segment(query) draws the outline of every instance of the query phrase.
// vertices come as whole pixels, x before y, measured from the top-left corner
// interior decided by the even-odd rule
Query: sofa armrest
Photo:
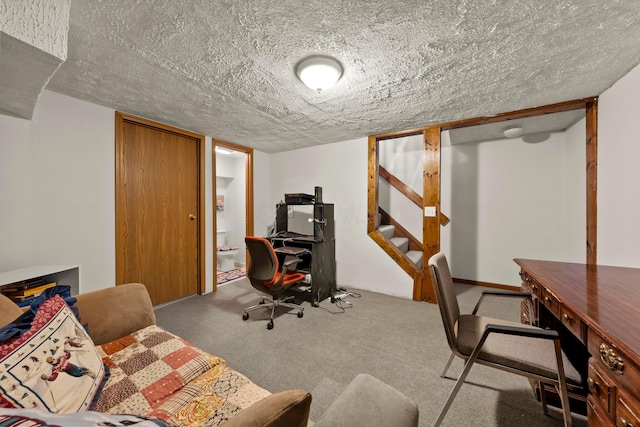
[[[417,404],[393,387],[368,374],[359,374],[335,400],[313,426],[316,427],[339,427],[343,426],[356,427],[368,427],[373,425],[401,427],[417,427],[419,422],[419,413]]]
[[[239,412],[230,419],[223,423],[220,427],[306,427],[309,416],[311,400],[311,395],[301,390],[288,390],[270,395]]]
[[[12,322],[22,314],[23,310],[16,305],[16,303],[11,300],[4,295],[0,294],[0,327],[6,326],[8,324]]]
[[[91,337],[96,345],[103,344],[125,336],[145,327],[156,324],[156,319],[152,304],[147,289],[143,284],[135,283],[130,283],[86,293],[75,295],[81,323],[87,325]]]

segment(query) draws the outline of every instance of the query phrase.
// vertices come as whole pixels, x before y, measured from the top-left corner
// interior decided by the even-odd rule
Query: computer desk
[[[522,289],[531,293],[534,299],[533,313],[529,313],[528,303],[522,305],[522,323],[528,323],[531,318],[533,325],[559,327],[570,336],[570,346],[563,345],[564,350],[579,354],[581,345],[588,358],[585,373],[588,391],[586,405],[589,426],[640,426],[640,268],[631,268],[519,259],[514,259],[521,269]]]
[[[281,264],[287,256],[295,256],[302,259],[296,270],[310,275],[311,279],[310,287],[303,292],[304,298],[309,300],[313,306],[318,306],[320,302],[329,297],[336,289],[335,239],[316,239],[312,236],[299,236],[295,237],[268,237],[272,244]]]

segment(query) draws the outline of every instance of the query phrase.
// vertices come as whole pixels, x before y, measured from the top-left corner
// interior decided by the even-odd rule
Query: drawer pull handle
[[[569,322],[573,321],[573,318],[571,316],[566,313],[563,315],[563,319],[567,322]]]
[[[597,396],[599,396],[601,391],[600,386],[598,382],[589,377],[587,380],[587,384],[589,389]]]
[[[550,298],[549,297],[545,297],[544,299],[546,303],[550,303]]]
[[[609,369],[623,375],[624,363],[622,359],[616,355],[613,349],[606,344],[601,342],[600,349],[600,357],[602,361]]]
[[[620,426],[623,427],[633,427],[633,424],[629,423],[626,419],[621,417],[620,420]]]

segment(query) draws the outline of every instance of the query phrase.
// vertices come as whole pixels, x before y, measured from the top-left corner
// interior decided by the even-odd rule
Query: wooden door
[[[145,283],[154,305],[163,303],[201,292],[202,273],[200,251],[201,232],[200,191],[200,150],[204,142],[204,137],[132,117],[116,112],[116,284],[134,282]]]

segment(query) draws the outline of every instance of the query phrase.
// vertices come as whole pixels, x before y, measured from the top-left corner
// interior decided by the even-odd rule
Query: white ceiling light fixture
[[[332,57],[317,55],[304,58],[296,67],[296,74],[301,81],[308,87],[319,92],[327,89],[333,86],[341,77],[343,73],[343,68],[339,61]]]
[[[505,128],[503,131],[503,135],[507,138],[515,138],[521,136],[523,133],[523,128],[519,126],[512,126]]]

